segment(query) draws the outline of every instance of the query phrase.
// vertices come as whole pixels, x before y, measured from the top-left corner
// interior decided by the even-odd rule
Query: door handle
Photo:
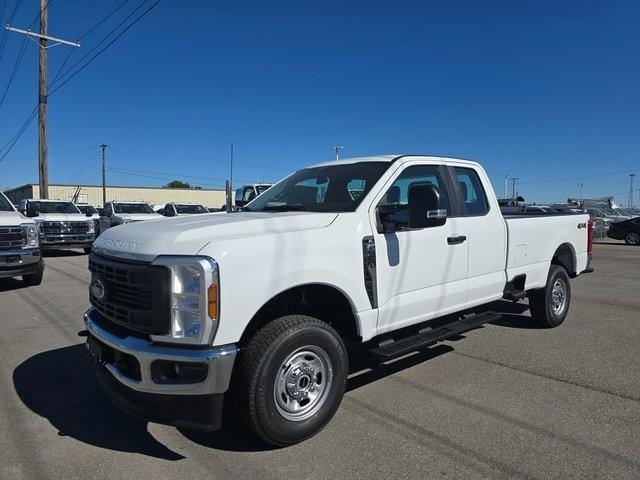
[[[450,245],[462,244],[465,240],[466,242],[467,237],[463,235],[448,237],[446,242]]]

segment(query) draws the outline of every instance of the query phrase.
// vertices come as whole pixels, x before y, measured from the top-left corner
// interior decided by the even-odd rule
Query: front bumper
[[[142,336],[132,336],[114,325],[112,330],[93,308],[85,313],[84,320],[88,333],[88,347],[97,365],[99,383],[113,402],[132,416],[149,421],[208,431],[219,429],[221,421],[223,394],[228,390],[237,350],[234,345],[201,349],[185,348],[155,344]],[[160,382],[151,368],[155,361],[165,361],[206,367],[206,377],[201,381],[190,383]],[[106,354],[96,355],[95,345],[96,340],[101,351],[106,350]],[[126,362],[116,360],[125,358]],[[136,363],[135,368],[129,368]]]
[[[49,235],[41,234],[40,239],[40,244],[43,249],[54,249],[77,248],[84,248],[92,246],[95,239],[95,234],[57,234]]]
[[[6,278],[25,275],[35,273],[44,267],[40,249],[19,249],[21,250],[0,251],[0,278]]]

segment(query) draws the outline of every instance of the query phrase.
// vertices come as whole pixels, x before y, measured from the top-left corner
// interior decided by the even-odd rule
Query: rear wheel
[[[635,232],[629,232],[625,237],[625,242],[629,245],[640,245],[640,234]]]
[[[22,278],[23,282],[28,286],[37,286],[41,284],[43,279],[44,268],[40,270],[31,274],[23,275]]]
[[[571,299],[571,290],[569,277],[566,271],[563,267],[556,265],[551,265],[546,284],[544,288],[530,291],[528,295],[531,315],[534,320],[538,322],[541,326],[551,328],[558,326],[564,321],[568,313]]]
[[[234,385],[240,417],[249,429],[266,442],[278,446],[285,446],[302,441],[316,434],[330,421],[340,404],[345,391],[348,367],[347,353],[341,337],[331,326],[317,319],[300,314],[282,317],[265,326],[254,335],[239,359],[237,380]]]

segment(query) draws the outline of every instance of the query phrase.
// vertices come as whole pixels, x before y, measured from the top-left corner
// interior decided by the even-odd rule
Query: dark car
[[[640,245],[640,217],[636,217],[628,220],[612,223],[609,227],[607,234],[608,237],[619,240],[625,240],[626,243],[630,245]]]

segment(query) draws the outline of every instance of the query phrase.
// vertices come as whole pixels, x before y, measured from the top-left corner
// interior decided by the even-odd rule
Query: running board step
[[[455,336],[473,329],[483,324],[492,322],[501,318],[501,315],[495,312],[486,312],[484,313],[471,315],[441,327],[385,344],[379,346],[369,350],[372,355],[385,359],[389,359],[409,353],[435,344],[448,338]]]

